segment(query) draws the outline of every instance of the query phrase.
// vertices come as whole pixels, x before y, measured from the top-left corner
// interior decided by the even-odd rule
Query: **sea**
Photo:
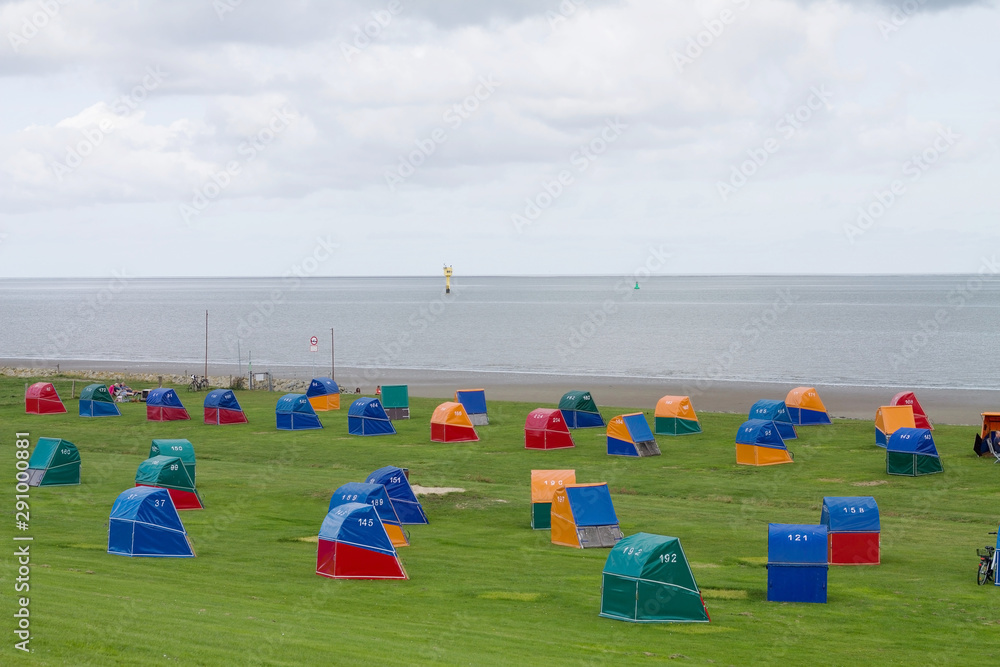
[[[270,371],[278,377],[307,377],[336,367],[587,376],[657,380],[701,380],[931,388],[1000,389],[1000,277],[989,275],[890,276],[538,277],[453,277],[451,294],[444,291],[444,277],[378,278],[202,278],[0,279],[0,364],[46,366],[69,362],[154,368],[163,363],[201,373],[207,352],[210,375]]]

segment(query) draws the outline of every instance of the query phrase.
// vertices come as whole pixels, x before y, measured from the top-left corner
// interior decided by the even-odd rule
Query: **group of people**
[[[123,382],[118,383],[113,383],[108,387],[111,394],[116,400],[123,401],[128,400],[135,392],[127,385]]]

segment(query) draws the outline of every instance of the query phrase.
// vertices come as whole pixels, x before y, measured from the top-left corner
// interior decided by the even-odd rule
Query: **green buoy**
[[[636,281],[634,288],[636,290],[640,289],[640,287],[638,281]]]

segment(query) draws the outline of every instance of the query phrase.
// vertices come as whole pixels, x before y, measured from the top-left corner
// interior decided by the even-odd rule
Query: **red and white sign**
[[[315,335],[310,338],[310,352],[318,352],[318,339]]]

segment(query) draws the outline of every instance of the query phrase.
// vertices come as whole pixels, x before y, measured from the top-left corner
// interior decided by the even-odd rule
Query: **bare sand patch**
[[[451,493],[461,493],[465,492],[465,488],[455,487],[426,487],[418,485],[411,485],[411,488],[416,495],[445,495]]]

